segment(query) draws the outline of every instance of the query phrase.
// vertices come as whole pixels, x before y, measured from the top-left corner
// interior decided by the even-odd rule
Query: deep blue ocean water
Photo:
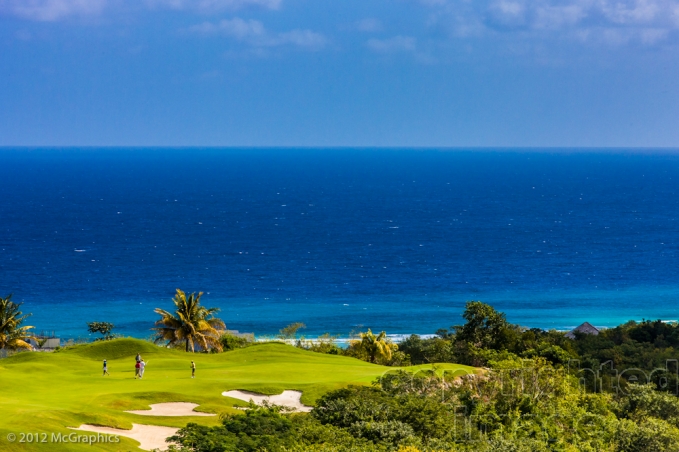
[[[38,330],[53,330],[63,337],[87,337],[86,322],[112,321],[120,334],[148,337],[155,317],[153,307],[170,308],[175,288],[205,292],[203,304],[219,307],[229,328],[269,335],[293,321],[305,322],[309,336],[327,332],[343,335],[368,327],[393,333],[433,333],[436,329],[460,323],[465,300],[482,300],[505,312],[510,321],[532,327],[568,329],[584,321],[606,327],[632,319],[679,320],[679,154],[623,151],[592,152],[499,150],[245,149],[0,149],[0,294],[14,293]]]

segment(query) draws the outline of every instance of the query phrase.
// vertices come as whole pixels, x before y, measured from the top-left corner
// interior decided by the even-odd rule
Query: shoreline
[[[356,336],[360,332],[364,332],[370,329],[374,332],[385,331],[392,340],[399,341],[414,334],[423,337],[433,337],[438,329],[450,329],[454,325],[463,324],[463,318],[449,322],[438,322],[438,325],[430,328],[419,328],[409,331],[392,321],[387,321],[384,326],[374,323],[357,324],[352,328],[343,328],[343,333],[334,333],[317,328],[308,328],[299,332],[298,337],[314,340],[328,334],[338,342],[347,342]],[[513,315],[507,315],[507,320],[511,323],[529,329],[535,328],[546,331],[568,332],[584,322],[588,322],[600,330],[612,328],[633,321],[639,323],[645,320],[655,321],[659,320],[665,323],[674,323],[679,322],[679,315],[655,316],[651,311],[648,315],[639,315],[629,316],[619,315],[608,318],[593,313],[580,315],[577,319],[570,319],[566,322],[551,322],[551,325],[546,322],[524,322],[514,320]],[[74,325],[69,325],[64,328],[44,327],[45,322],[29,322],[35,327],[34,331],[36,335],[52,334],[64,340],[85,341],[90,341],[98,337],[94,334],[87,334],[85,328],[78,328]],[[113,332],[118,334],[122,337],[129,337],[139,339],[150,339],[153,334],[151,330],[154,319],[150,318],[134,322],[149,325],[149,329],[132,328],[122,324],[113,316],[104,317],[100,316],[99,319],[112,320],[116,327]],[[227,318],[227,330],[238,331],[242,334],[254,334],[256,341],[277,339],[279,335],[278,330],[267,329],[260,333],[254,328],[248,328],[256,324],[250,323],[245,327],[229,322],[227,316],[218,316],[223,319]],[[502,307],[489,303],[501,312],[507,313]],[[292,322],[281,324],[279,329],[284,327]],[[76,322],[79,324],[85,324],[85,320]],[[550,316],[546,312],[544,317]],[[32,318],[39,317],[34,314]]]
[[[311,334],[307,335],[301,334],[297,337],[293,339],[282,339],[276,334],[264,334],[248,333],[239,333],[242,335],[247,335],[254,334],[254,343],[279,342],[284,342],[293,345],[299,340],[304,340],[314,342],[318,342],[325,334]],[[438,336],[434,333],[389,333],[385,336],[395,343],[401,342],[414,334],[422,339],[430,339]],[[645,321],[655,321],[659,320],[664,323],[678,323],[679,320],[671,319],[631,319],[621,323],[611,326],[606,326],[595,324],[591,324],[599,330],[604,330],[617,327],[631,321],[639,323]],[[94,342],[99,338],[91,336],[79,336],[75,337],[61,336],[62,348],[66,342],[72,341],[76,343]],[[335,344],[342,346],[348,345],[352,340],[356,340],[358,336],[340,335],[329,337]],[[572,327],[564,328],[544,328],[534,327],[545,331],[555,331],[563,333],[567,333],[579,325],[573,325]],[[128,338],[151,341],[150,335],[142,337],[131,335],[121,335],[120,338]],[[376,329],[372,328],[373,332],[382,331],[382,329]],[[528,329],[533,329],[533,327],[519,325]]]

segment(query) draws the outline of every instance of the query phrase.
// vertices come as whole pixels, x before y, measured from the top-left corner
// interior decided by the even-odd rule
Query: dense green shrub
[[[181,429],[170,440],[177,443],[169,449],[175,451],[208,452],[284,452],[313,450],[329,452],[333,451],[378,452],[387,451],[385,447],[375,445],[368,440],[353,436],[350,431],[330,425],[324,425],[308,414],[288,414],[280,407],[266,405],[261,407],[253,405],[243,414],[222,416],[222,425],[215,427],[202,426],[192,423]],[[376,429],[389,437],[389,431]]]
[[[629,385],[626,389],[627,395],[619,398],[617,413],[619,417],[630,419],[638,422],[652,417],[665,420],[676,427],[679,427],[679,400],[676,396],[655,390],[654,385]]]
[[[455,362],[454,344],[450,339],[437,336],[432,338],[424,339],[417,335],[411,335],[398,344],[399,350],[409,356],[412,364],[440,363],[445,362]]]
[[[616,445],[616,451],[623,452],[679,452],[679,430],[675,427],[669,425],[661,420],[653,418],[649,418],[638,423],[627,420],[621,420],[619,424],[615,439]]]
[[[411,426],[403,422],[397,421],[380,421],[376,422],[366,421],[360,421],[353,424],[348,429],[354,437],[367,439],[375,443],[386,443],[390,445],[397,446],[406,442],[416,442],[414,431]]]
[[[252,342],[245,338],[229,334],[225,334],[220,337],[219,341],[222,347],[223,351],[233,350],[250,346]]]
[[[315,339],[308,339],[302,338],[296,341],[296,347],[319,353],[339,355],[343,354],[344,350],[337,345],[336,342],[337,337],[331,335],[326,333]]]
[[[223,418],[221,427],[206,427],[191,423],[177,433],[171,440],[179,444],[179,450],[189,450],[197,452],[254,452],[265,450],[273,452],[282,451],[289,446],[295,444],[295,437],[293,433],[292,422],[289,418],[283,415],[279,407],[260,407],[253,406],[242,415],[228,416]]]

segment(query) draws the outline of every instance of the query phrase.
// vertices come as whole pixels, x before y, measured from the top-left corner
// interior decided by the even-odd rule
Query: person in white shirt
[[[139,368],[140,374],[140,378],[143,378],[145,369],[145,365],[146,365],[145,361],[142,359],[140,362],[140,370]]]

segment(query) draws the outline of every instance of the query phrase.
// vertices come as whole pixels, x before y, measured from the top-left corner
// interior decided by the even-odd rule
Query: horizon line
[[[667,153],[679,152],[679,147],[659,146],[651,146],[647,147],[631,146],[626,147],[618,146],[372,146],[368,145],[362,146],[345,146],[283,145],[279,146],[217,145],[36,145],[0,145],[0,151],[17,150],[135,150],[143,149],[150,150],[180,150],[189,149],[194,150],[198,149],[209,150],[395,150],[458,151],[513,151],[536,152],[544,151],[551,152],[567,151],[592,152],[663,152]]]

